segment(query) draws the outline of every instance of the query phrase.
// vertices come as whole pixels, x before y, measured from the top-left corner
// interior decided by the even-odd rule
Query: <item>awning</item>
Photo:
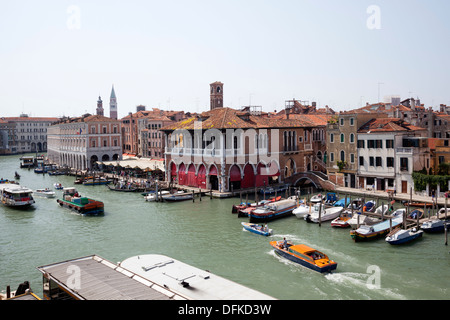
[[[165,171],[164,165],[164,161],[160,160],[148,159],[144,159],[140,158],[142,159],[130,159],[114,161],[97,161],[97,164],[101,164],[109,166],[138,169],[150,171],[158,170]]]

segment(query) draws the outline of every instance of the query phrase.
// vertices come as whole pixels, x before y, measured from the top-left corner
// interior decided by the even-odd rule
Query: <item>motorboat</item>
[[[362,225],[373,225],[380,222],[380,219],[376,217],[372,217],[367,215],[361,214],[359,212],[355,212],[347,222],[352,229],[355,229]],[[350,212],[347,209],[346,213]],[[358,216],[359,218],[359,226],[358,223]]]
[[[313,205],[309,205],[304,202],[292,211],[292,215],[293,213],[297,218],[301,219],[304,218],[305,215],[309,214],[314,210],[314,206]]]
[[[258,202],[252,203],[248,203],[244,202],[238,205],[233,205],[232,208],[232,213],[239,213],[239,211],[250,207],[254,208],[262,206],[267,203],[281,200],[282,198],[281,196],[277,196],[266,200],[262,200]]]
[[[272,233],[272,229],[269,229],[267,226],[255,224],[253,223],[241,222],[242,227],[243,225],[244,230],[249,231],[253,233],[265,236],[270,236]]]
[[[341,228],[345,228],[350,227],[349,221],[352,217],[351,213],[347,211],[343,211],[338,217],[331,221],[331,226],[334,227]]]
[[[34,191],[34,194],[38,196],[46,197],[47,198],[51,198],[55,197],[55,192],[47,188],[43,189],[38,189]]]
[[[317,195],[313,195],[315,196],[311,197],[310,202],[314,203],[318,203],[323,201],[324,199],[325,201],[325,195],[319,194]]]
[[[265,188],[261,188],[259,191],[259,193],[265,195],[269,195],[284,192],[289,189],[289,185],[282,185],[280,186],[276,186],[274,187],[270,186]]]
[[[0,184],[0,199],[3,205],[11,207],[27,207],[35,203],[35,202],[32,196],[33,191],[26,187],[15,184],[9,183]]]
[[[450,208],[447,208],[447,210],[444,206],[444,208],[439,209],[438,214],[440,215],[444,215],[446,212],[448,216],[449,214],[450,216]]]
[[[382,205],[377,207],[374,212],[375,213],[380,215],[384,215],[388,212],[389,208],[389,205],[385,204],[387,205]]]
[[[62,183],[54,183],[54,188],[58,190],[61,190],[65,188],[60,184]]]
[[[421,226],[421,230],[422,230],[427,233],[441,233],[445,231],[446,227],[448,231],[450,227],[450,220],[446,220],[432,219],[434,220],[425,221]]]
[[[291,199],[288,199],[266,204],[264,207],[257,208],[254,210],[249,212],[249,216],[250,222],[257,222],[255,223],[270,221],[278,218],[285,217],[292,214],[292,212],[297,206],[297,201]]]
[[[350,235],[355,242],[371,240],[376,239],[387,234],[390,230],[391,227],[394,228],[402,223],[403,223],[403,216],[406,210],[402,208],[395,211],[392,215],[393,216],[390,220],[386,220],[372,225],[362,225],[355,230],[350,231]]]
[[[91,179],[88,179],[82,182],[82,184],[87,186],[102,185],[106,185],[112,182],[111,180],[107,180],[106,178],[102,177],[95,177]]]
[[[364,204],[362,208],[362,212],[372,212],[374,211],[376,206],[376,202],[372,200],[370,200],[368,201]]]
[[[193,195],[192,193],[182,192],[180,193],[171,194],[167,195],[163,195],[162,198],[164,201],[171,202],[176,202],[181,201],[192,200],[193,199]]]
[[[169,195],[170,195],[170,192],[166,190],[163,190],[156,193],[157,192],[149,194],[143,198],[145,199],[145,200],[150,202],[158,200],[157,199],[157,195],[161,200],[162,196]]]
[[[79,194],[75,188],[72,187],[68,188],[63,188],[63,194],[61,199],[56,200],[59,205],[70,209],[82,215],[102,215],[104,212],[104,203],[100,201],[85,197],[83,197]]]
[[[324,203],[325,204],[329,206],[335,205],[333,204],[338,200],[338,196],[337,194],[333,192],[329,192],[328,194],[327,192]]]
[[[274,249],[275,253],[291,261],[299,264],[312,270],[322,273],[328,273],[337,268],[337,263],[332,260],[324,253],[303,244],[299,244],[295,245],[287,241],[282,240],[280,241],[271,241],[270,244]]]
[[[337,206],[335,207],[341,206],[345,208],[350,204],[350,198],[345,197],[345,198],[337,200],[338,201],[334,202],[333,206]]]
[[[333,220],[339,216],[343,210],[345,208],[341,207],[329,207],[327,208],[321,204],[316,204],[312,213],[311,214],[307,214],[304,216],[304,220],[308,222],[318,223]]]
[[[385,239],[386,242],[392,245],[396,245],[401,244],[408,243],[412,241],[422,237],[424,231],[420,230],[415,229],[417,228],[406,229],[408,230],[397,228],[398,229],[394,230],[390,233],[388,235]]]
[[[417,208],[419,209],[414,209],[413,211],[409,213],[408,217],[411,219],[419,219],[423,218],[424,214],[423,209],[421,209]]]

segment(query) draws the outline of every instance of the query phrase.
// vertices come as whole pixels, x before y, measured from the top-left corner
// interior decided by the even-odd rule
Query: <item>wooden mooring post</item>
[[[448,238],[447,223],[446,225],[447,221],[447,202],[448,198],[446,196],[445,200],[444,211],[445,209],[444,214],[444,225],[445,241],[445,245],[448,245]]]

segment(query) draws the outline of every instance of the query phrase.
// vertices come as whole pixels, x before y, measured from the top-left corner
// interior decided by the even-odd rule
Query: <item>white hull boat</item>
[[[292,213],[298,218],[300,219],[304,218],[305,215],[310,214],[312,213],[314,209],[313,206],[308,206],[307,204],[303,203],[301,205],[294,209]]]
[[[54,198],[55,196],[55,192],[47,188],[45,189],[38,189],[34,191],[34,194],[38,196],[49,198]]]
[[[316,196],[311,197],[310,202],[314,203],[318,203],[323,201],[324,199],[325,201],[325,195],[319,194],[318,195],[314,195]]]
[[[156,201],[156,197],[157,195],[155,192],[144,197],[146,201],[153,202],[151,201]],[[157,193],[159,197],[162,201],[162,197],[170,194],[170,192],[168,191],[161,191]]]
[[[326,208],[322,207],[320,214],[320,222],[324,222],[333,220],[335,219],[340,215],[344,208],[342,207],[332,207]],[[305,215],[304,218],[307,222],[319,223],[319,213],[320,205],[316,205],[313,212],[310,214]]]
[[[380,219],[372,217],[367,216],[367,215],[357,213],[352,216],[352,217],[347,223],[349,224],[352,229],[356,229],[358,226],[358,215],[359,217],[359,225],[373,225],[380,222]]]
[[[412,228],[412,229],[405,230],[401,229],[393,232],[393,234],[388,235],[385,239],[386,242],[390,244],[395,245],[407,243],[419,238],[423,236],[423,231],[421,230],[416,230],[416,228]]]

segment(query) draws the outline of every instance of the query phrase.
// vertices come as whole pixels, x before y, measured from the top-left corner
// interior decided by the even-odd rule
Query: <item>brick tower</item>
[[[217,81],[215,82],[210,84],[210,110],[223,107],[223,83]]]

